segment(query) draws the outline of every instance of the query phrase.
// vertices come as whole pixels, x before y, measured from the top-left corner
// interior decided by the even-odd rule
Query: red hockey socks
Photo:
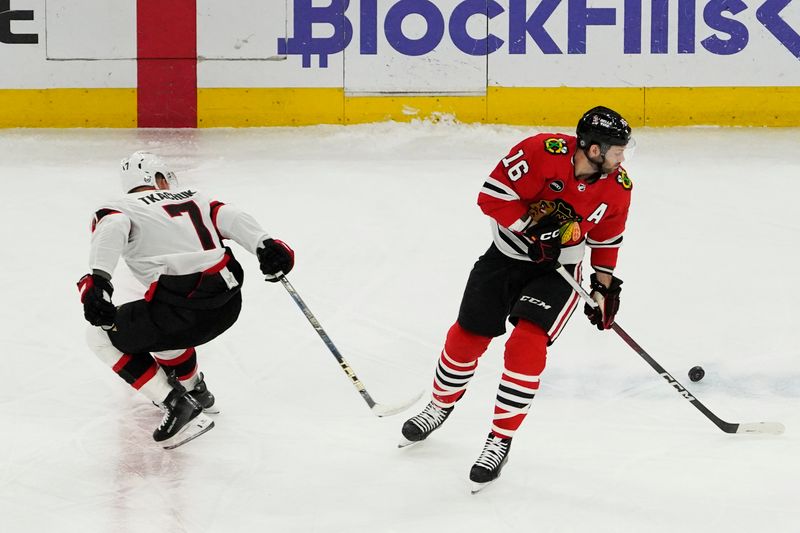
[[[495,436],[503,438],[512,438],[526,416],[539,385],[539,377],[545,367],[548,336],[539,326],[524,320],[520,320],[506,343],[504,369],[498,389],[494,411],[492,431]]]
[[[153,353],[153,355],[158,364],[168,372],[173,372],[177,378],[187,390],[191,390],[199,380],[196,352],[194,348],[189,348],[185,350],[172,350]]]
[[[96,355],[117,374],[131,386],[153,402],[162,403],[172,389],[164,372],[149,353],[124,354],[113,346],[106,332],[98,327],[88,327],[87,332],[87,342]]]
[[[443,408],[451,407],[464,393],[470,380],[474,374],[478,359],[488,348],[491,338],[478,335],[469,332],[464,329],[456,322],[448,332],[444,348],[440,356],[437,367],[433,387],[433,404]]]

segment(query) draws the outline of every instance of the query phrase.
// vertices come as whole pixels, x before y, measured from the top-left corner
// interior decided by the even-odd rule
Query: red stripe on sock
[[[524,380],[510,376],[504,372],[501,377],[506,381],[528,388],[533,389],[539,389],[539,380],[534,381],[530,381]]]
[[[178,381],[185,381],[193,377],[197,372],[197,365],[195,364],[191,371],[186,374],[181,376],[177,376]]]
[[[119,373],[131,359],[131,355],[127,354],[124,354],[112,368],[112,369],[115,373]]]
[[[154,356],[155,360],[160,364],[164,366],[176,366],[186,361],[195,354],[195,348],[189,348],[177,357],[173,359],[165,359],[159,358]]]
[[[143,375],[132,384],[132,387],[137,390],[138,390],[148,382],[155,375],[158,370],[159,366],[154,362]]]
[[[137,0],[137,58],[138,83],[137,98],[139,127],[188,127],[193,128],[197,126],[197,17],[196,0],[172,0],[168,2],[157,0]]]

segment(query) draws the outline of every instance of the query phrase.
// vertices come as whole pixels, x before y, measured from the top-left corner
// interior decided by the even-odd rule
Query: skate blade
[[[171,450],[189,442],[209,431],[214,427],[214,422],[206,414],[201,413],[187,424],[181,431],[169,439],[162,442],[161,446],[165,449]]]
[[[488,486],[495,482],[497,478],[494,480],[483,483],[473,482],[471,482],[472,484],[471,494],[476,494],[481,491]]]
[[[206,414],[215,415],[220,413],[220,411],[219,407],[215,404],[214,405],[208,408],[203,408],[203,413]]]
[[[424,439],[419,441],[411,441],[401,436],[401,440],[402,441],[398,442],[397,447],[401,449],[411,447],[415,445],[419,444],[424,441]]]

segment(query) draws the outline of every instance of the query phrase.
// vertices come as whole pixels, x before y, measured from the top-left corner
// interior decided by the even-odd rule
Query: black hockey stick
[[[755,433],[782,434],[785,430],[784,425],[778,422],[734,423],[723,421],[698,400],[656,361],[617,323],[613,323],[611,327],[623,341],[627,344],[679,393],[718,427],[726,433]],[[598,304],[566,270],[563,266],[559,265],[557,271],[572,287],[585,302],[593,308],[597,308]]]
[[[295,289],[284,274],[279,274],[279,279],[287,291],[304,314],[338,362],[340,366],[350,379],[358,391],[373,413],[379,417],[394,415],[406,410],[420,399],[423,393],[421,392],[412,399],[402,404],[393,406],[385,405],[375,402],[350,366],[343,357],[323,328]]]

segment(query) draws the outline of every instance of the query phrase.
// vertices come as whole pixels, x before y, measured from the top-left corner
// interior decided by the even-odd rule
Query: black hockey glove
[[[288,274],[292,269],[294,265],[294,251],[286,244],[279,240],[270,238],[265,240],[256,252],[262,273],[266,276],[266,281],[275,282],[279,280],[281,275]]]
[[[113,293],[113,287],[110,280],[98,275],[92,274],[86,274],[79,281],[77,285],[81,295],[81,299],[84,309],[84,316],[87,321],[95,326],[104,326],[109,328],[114,325],[117,309],[111,301],[111,297]]]
[[[600,330],[609,329],[613,323],[620,304],[620,297],[622,281],[617,278],[612,276],[611,286],[607,287],[597,280],[596,274],[592,274],[590,277],[591,296],[598,305],[597,307],[592,307],[587,303],[584,308],[584,312],[592,323]]]
[[[553,217],[548,217],[543,218],[536,224],[525,230],[525,234],[533,241],[529,246],[527,254],[533,263],[543,268],[555,268],[561,251],[561,223]]]

